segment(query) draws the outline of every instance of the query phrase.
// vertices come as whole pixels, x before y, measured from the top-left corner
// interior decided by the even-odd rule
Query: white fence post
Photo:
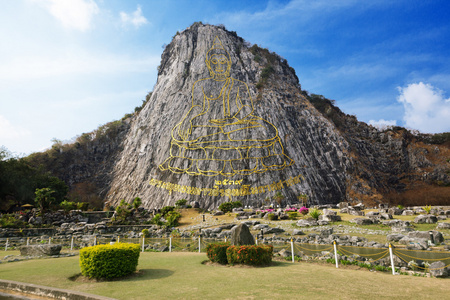
[[[117,241],[119,244],[120,242],[120,236],[119,234]]]
[[[292,262],[293,263],[295,262],[294,255],[294,247],[293,240],[291,237],[291,248]]]
[[[51,243],[51,239],[53,238],[49,237],[49,246]]]
[[[29,237],[27,237],[27,244],[25,245],[29,246]]]
[[[9,244],[9,238],[6,239],[5,248],[5,250],[6,252]]]
[[[172,252],[172,236],[170,236],[169,239],[169,252]]]
[[[142,241],[142,252],[144,252],[145,242],[145,236],[143,236]]]
[[[334,246],[334,250],[335,256],[336,268],[338,268],[338,261],[337,250],[336,241],[333,242]]]
[[[72,251],[74,246],[74,238],[72,235],[71,240],[71,247],[70,251]]]
[[[393,253],[392,246],[393,245],[389,244],[389,248],[390,258],[392,271],[392,275],[395,275],[395,265],[394,267]]]
[[[199,234],[199,245],[198,243],[199,249],[199,253],[201,253],[201,237]]]
[[[94,246],[98,245],[97,244],[97,236],[94,236]]]
[[[258,245],[258,238],[256,236],[255,241],[256,245]]]

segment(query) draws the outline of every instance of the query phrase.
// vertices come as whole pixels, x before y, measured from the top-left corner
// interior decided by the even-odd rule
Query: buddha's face
[[[224,75],[227,71],[230,63],[226,56],[222,54],[215,54],[213,55],[212,55],[209,61],[209,65],[212,71],[217,75]]]

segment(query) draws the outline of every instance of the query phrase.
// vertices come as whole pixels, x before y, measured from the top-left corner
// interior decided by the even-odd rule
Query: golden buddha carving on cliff
[[[207,53],[205,62],[211,77],[201,79],[195,82],[192,89],[192,105],[190,109],[180,122],[172,129],[171,136],[170,156],[158,167],[163,171],[168,170],[174,173],[194,175],[214,176],[221,175],[228,177],[239,175],[246,175],[282,169],[293,164],[295,162],[285,154],[277,129],[273,124],[253,114],[254,110],[253,103],[247,84],[230,76],[231,62],[230,56],[223,46],[219,38],[215,37],[212,47]]]

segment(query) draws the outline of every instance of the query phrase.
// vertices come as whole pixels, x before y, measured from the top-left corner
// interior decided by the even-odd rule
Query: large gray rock
[[[313,226],[317,226],[318,224],[319,223],[315,220],[313,219],[299,219],[301,220],[297,221],[297,226],[302,227]]]
[[[414,223],[419,224],[427,223],[428,224],[432,224],[437,223],[438,220],[436,216],[432,215],[419,215],[414,219]]]
[[[355,218],[350,220],[351,223],[354,223],[358,225],[368,225],[373,224],[373,220],[372,220],[368,218]]]
[[[450,229],[450,223],[446,223],[442,222],[440,224],[439,222],[436,228],[437,229]]]
[[[446,266],[444,262],[440,261],[438,261],[430,264],[429,269],[430,274],[434,277],[447,277],[449,274],[448,269],[444,266]]]
[[[415,239],[423,239],[430,240],[432,239],[434,243],[442,243],[444,240],[444,238],[442,234],[438,231],[433,230],[433,231],[416,231],[410,232],[408,233],[408,237]],[[431,232],[431,236],[433,237],[430,237],[430,232]]]
[[[21,246],[20,248],[20,252],[22,256],[48,256],[59,255],[62,248],[63,247],[59,244],[54,244],[52,245],[45,244],[41,245],[35,245]]]
[[[255,240],[248,227],[245,223],[242,223],[237,226],[233,227],[231,231],[231,236],[230,243],[233,245],[253,245],[255,244]]]
[[[404,235],[400,234],[390,234],[388,235],[387,236],[387,241],[396,242],[400,241],[401,239],[405,237]]]

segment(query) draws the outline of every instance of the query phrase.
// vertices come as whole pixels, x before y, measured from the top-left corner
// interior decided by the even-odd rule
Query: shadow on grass
[[[105,279],[97,279],[93,278],[91,279],[82,275],[81,273],[76,274],[68,278],[70,280],[76,282],[93,282],[91,283],[97,282],[120,281],[137,281],[146,280],[159,279],[171,276],[175,272],[170,270],[164,269],[139,269],[138,271],[130,275],[119,278],[109,280]]]

